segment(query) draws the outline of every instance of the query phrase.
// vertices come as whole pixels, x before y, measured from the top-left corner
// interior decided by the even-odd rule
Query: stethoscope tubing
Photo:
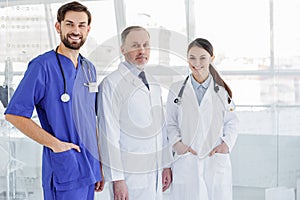
[[[189,74],[184,81],[181,88],[180,89],[179,94],[178,92],[177,98],[174,99],[174,103],[179,104],[180,104],[181,99],[183,95],[184,90],[187,82],[189,78]]]
[[[55,52],[57,60],[59,65],[63,80],[64,84],[64,94],[67,94],[67,87],[65,75],[63,70],[62,65],[59,58],[58,54],[57,50],[58,51],[59,46],[58,45]]]
[[[68,102],[70,100],[70,96],[67,92],[67,84],[63,68],[61,62],[59,58],[58,51],[59,46],[58,46],[55,51],[56,57],[61,73],[63,79],[64,87],[64,91],[62,95],[61,96],[61,101],[64,102]],[[89,63],[79,54],[79,55],[81,58],[81,62],[85,76],[88,82],[90,82],[92,81],[92,75]],[[84,68],[83,62],[87,63],[88,73],[88,75],[86,72]],[[89,86],[89,84],[85,85],[84,83],[85,86]],[[91,81],[89,81],[90,79]],[[96,78],[96,75],[95,76]]]

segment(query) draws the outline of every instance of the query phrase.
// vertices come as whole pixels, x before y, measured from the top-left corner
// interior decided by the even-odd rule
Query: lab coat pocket
[[[216,171],[223,171],[229,168],[230,168],[230,161],[229,154],[215,153],[213,157],[213,161],[216,169]]]
[[[229,154],[224,154],[216,153],[212,158],[212,165],[210,169],[213,169],[213,171],[211,171],[214,182],[214,185],[219,185],[223,187],[227,187],[231,185],[232,177],[231,179],[232,174],[231,169],[231,164]]]
[[[181,155],[176,158],[173,164],[172,170],[173,178],[173,183],[176,184],[186,184],[193,181],[195,177],[195,173],[197,173],[197,157],[189,152],[188,152],[185,154]]]
[[[52,167],[53,167],[54,178],[55,182],[60,183],[65,183],[78,179],[80,175],[79,170],[79,166],[77,161],[76,154],[80,154],[79,153],[72,149],[70,150],[58,153],[51,152]]]
[[[210,177],[208,182],[210,183],[209,185],[213,188],[211,189],[212,193],[212,199],[220,199],[225,200],[232,199],[232,176],[230,159],[229,154],[224,154],[216,153],[213,157],[212,159],[213,163],[213,169],[208,169],[211,171],[206,174],[210,174]]]

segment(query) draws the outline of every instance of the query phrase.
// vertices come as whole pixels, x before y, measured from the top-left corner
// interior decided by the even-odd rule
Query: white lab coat
[[[158,83],[146,72],[146,76],[150,87],[150,92],[139,78],[135,75],[122,63],[121,63],[116,71],[107,76],[99,85],[98,102],[98,125],[100,136],[100,149],[105,179],[108,182],[119,180],[125,180],[128,187],[129,199],[136,200],[154,200],[162,199],[161,171],[162,167],[162,160],[161,153],[163,146],[163,140],[162,127],[164,122],[164,118],[161,97],[161,89]]]
[[[228,145],[230,152],[235,144],[237,136],[237,128],[238,120],[236,114],[231,110],[227,100],[227,92],[223,87],[219,86],[218,94],[214,90],[214,82],[213,78],[199,106],[193,87],[189,79],[183,93],[182,100],[180,105],[174,103],[174,99],[176,98],[183,83],[183,80],[172,85],[168,96],[166,116],[168,137],[172,145],[181,140],[185,144],[192,147],[197,153],[197,157],[189,152],[183,155],[174,154],[174,162],[172,167],[173,177],[173,182],[170,193],[170,199],[175,200],[232,200],[232,179],[231,164],[229,154],[221,154],[217,153],[211,157],[208,156],[212,149],[218,145],[223,141]]]

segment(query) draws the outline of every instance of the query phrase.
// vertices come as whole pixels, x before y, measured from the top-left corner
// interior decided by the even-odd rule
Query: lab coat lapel
[[[222,105],[217,93],[214,90],[214,84],[213,80],[212,80],[201,102],[200,106],[198,105],[198,101],[194,90],[192,85],[189,80],[187,84],[185,90],[183,94],[180,119],[181,123],[180,125],[181,127],[183,138],[183,143],[189,145],[198,152],[198,156],[201,158],[205,157],[212,149],[215,145],[221,135],[221,131],[223,119]]]
[[[145,92],[149,93],[149,91],[142,81],[141,79],[140,79],[136,76],[122,63],[120,63],[118,70],[119,70],[125,81],[126,80],[128,82],[136,88],[143,90]]]
[[[218,93],[214,91],[214,81],[212,80],[204,96],[200,105],[200,113],[202,113],[201,118],[202,119],[198,121],[202,124],[199,126],[201,129],[201,149],[199,152],[199,156],[202,157],[206,156],[214,147],[221,136],[222,132],[224,113],[223,105],[219,98]]]
[[[180,118],[182,119],[179,119],[181,130],[182,130],[183,140],[182,140],[184,144],[191,145],[194,141],[198,132],[198,124],[194,122],[197,122],[200,116],[199,107],[196,95],[190,80],[188,80],[185,89],[183,93],[181,109],[180,110],[181,113]]]

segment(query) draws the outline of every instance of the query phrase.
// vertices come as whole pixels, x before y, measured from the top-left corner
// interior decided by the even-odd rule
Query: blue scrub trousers
[[[93,200],[94,198],[94,192],[95,184],[92,184],[92,185],[81,188],[74,189],[72,190],[60,191],[56,191],[54,187],[50,190],[45,190],[44,188],[44,200]]]

